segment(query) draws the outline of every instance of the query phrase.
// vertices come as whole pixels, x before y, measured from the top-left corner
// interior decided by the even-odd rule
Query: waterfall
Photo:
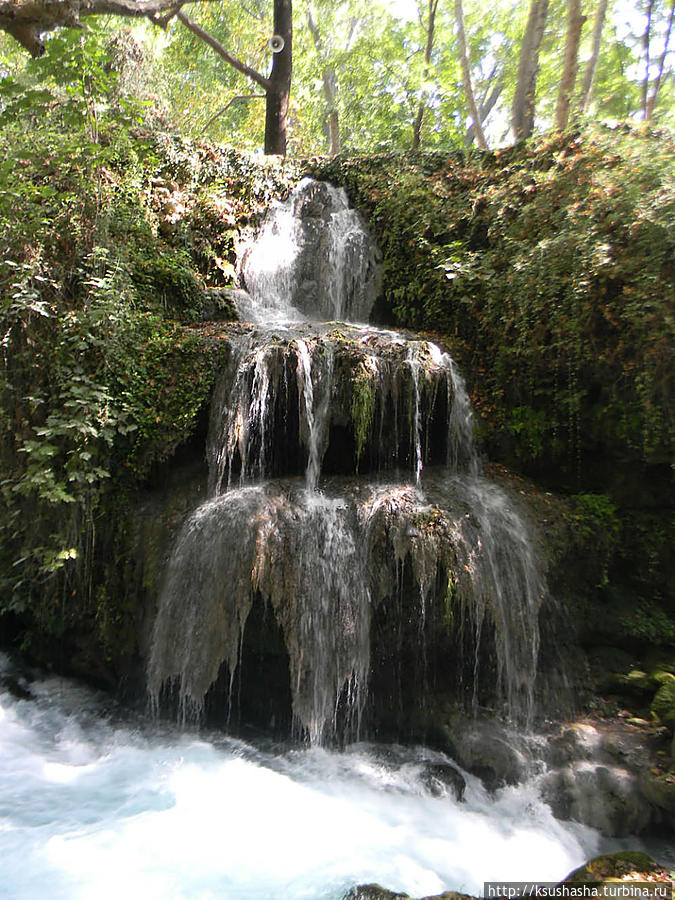
[[[286,200],[273,206],[241,265],[248,294],[239,310],[251,323],[232,326],[229,359],[218,376],[213,395],[208,439],[209,497],[185,521],[173,547],[159,601],[148,667],[148,689],[156,707],[170,695],[181,720],[201,718],[210,689],[219,682],[228,718],[252,673],[245,668],[247,629],[256,609],[259,650],[283,658],[295,730],[314,744],[358,737],[367,709],[396,704],[389,681],[425,694],[434,684],[472,706],[489,704],[505,715],[527,722],[532,714],[539,639],[538,618],[544,587],[525,521],[502,489],[482,476],[473,438],[472,412],[464,381],[451,357],[434,344],[354,322],[367,320],[378,288],[377,254],[357,213],[349,208],[344,191],[305,178]],[[271,693],[279,687],[270,683],[260,689]]]
[[[269,211],[259,235],[245,254],[242,269],[243,278],[250,297],[243,312],[248,320],[260,323],[307,319],[315,321],[367,321],[378,291],[379,274],[376,251],[356,211],[350,208],[345,191],[305,177],[286,201],[276,203]]]

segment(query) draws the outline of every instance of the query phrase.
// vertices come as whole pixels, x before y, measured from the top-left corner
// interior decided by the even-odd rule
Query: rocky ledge
[[[646,854],[632,851],[623,851],[618,853],[599,856],[569,874],[559,885],[573,885],[593,883],[599,885],[614,885],[618,883],[672,883],[675,873],[670,872]],[[347,893],[342,900],[413,900],[408,894],[390,891],[376,884],[358,885]],[[449,891],[441,894],[419,898],[419,900],[476,900],[470,895]],[[612,895],[607,891],[607,897]]]

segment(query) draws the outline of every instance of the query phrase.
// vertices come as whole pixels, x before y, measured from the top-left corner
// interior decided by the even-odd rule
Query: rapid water
[[[488,795],[477,779],[465,773],[466,789],[462,803],[449,791],[433,797],[424,776],[427,766],[450,761],[428,749],[356,744],[341,753],[320,748],[258,747],[217,734],[181,732],[139,720],[112,707],[109,699],[64,679],[39,677],[27,686],[33,698],[18,700],[0,688],[0,894],[4,900],[111,900],[145,898],[160,900],[339,900],[353,884],[375,882],[418,896],[450,889],[481,895],[484,880],[558,880],[595,853],[616,848],[588,828],[556,821],[531,782]],[[0,677],[9,663],[0,655]]]

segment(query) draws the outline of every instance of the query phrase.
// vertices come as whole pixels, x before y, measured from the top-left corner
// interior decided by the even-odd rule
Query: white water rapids
[[[425,763],[447,761],[445,756],[426,749],[356,744],[341,752],[317,748],[257,747],[221,735],[185,733],[111,710],[109,699],[67,680],[50,677],[30,683],[33,699],[19,700],[0,690],[0,896],[5,900],[113,900],[139,898],[151,900],[338,900],[354,884],[376,882],[418,896],[453,889],[481,895],[484,880],[548,880],[560,878],[601,849],[601,836],[587,828],[555,820],[531,783],[500,790],[491,798],[477,779],[467,774],[465,800],[429,795],[421,778]]]

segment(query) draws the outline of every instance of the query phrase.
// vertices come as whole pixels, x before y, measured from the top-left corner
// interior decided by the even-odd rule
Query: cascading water
[[[250,744],[216,732],[189,733],[118,710],[110,700],[65,680],[19,669],[0,653],[0,885],[7,900],[150,897],[166,900],[215,897],[226,900],[340,900],[354,884],[376,882],[417,897],[451,889],[480,895],[484,881],[557,881],[596,853],[626,847],[585,826],[555,820],[532,773],[523,768],[521,784],[492,791],[442,753],[421,747],[356,743],[340,750],[319,745],[357,736],[363,719],[394,731],[437,691],[454,693],[470,707],[487,702],[526,719],[532,708],[542,584],[525,525],[500,487],[479,476],[468,397],[453,361],[432,344],[363,326],[284,324],[279,320],[342,316],[367,319],[374,253],[368,249],[355,265],[356,249],[369,247],[355,213],[346,214],[343,194],[305,182],[271,216],[244,266],[254,320],[276,319],[274,326],[232,326],[229,360],[214,389],[208,440],[209,498],[188,515],[173,546],[156,618],[146,680],[156,706],[171,699],[181,720],[199,719],[211,696],[229,718],[243,705],[257,669],[261,682],[246,709],[269,732],[280,719],[306,736],[309,745]],[[307,305],[315,290],[306,267],[315,254],[330,277],[330,307]],[[487,728],[462,730],[460,753],[469,768],[476,741],[504,746],[504,735]],[[306,224],[317,240],[304,256]]]
[[[344,191],[305,177],[285,202],[278,202],[269,212],[258,238],[245,255],[242,268],[245,282],[250,298],[241,311],[243,319],[258,323],[277,321],[318,320],[367,321],[378,291],[378,270],[375,251],[357,213],[350,208]]]
[[[280,631],[286,657],[294,727],[312,743],[357,738],[365,709],[378,706],[378,695],[369,694],[369,678],[392,657],[392,647],[382,647],[372,623],[394,616],[413,623],[403,642],[417,644],[422,665],[397,669],[398,681],[418,680],[414,687],[424,694],[433,681],[469,704],[489,703],[521,721],[531,717],[538,645],[538,616],[543,586],[523,521],[497,486],[481,478],[472,436],[471,410],[464,383],[452,359],[432,343],[362,325],[324,322],[339,317],[367,319],[377,286],[376,255],[363,226],[341,190],[305,178],[287,200],[271,210],[254,245],[246,252],[242,272],[249,294],[241,309],[255,324],[233,328],[230,362],[222,371],[214,392],[207,451],[210,474],[210,498],[188,517],[172,553],[156,619],[148,670],[148,686],[155,705],[170,694],[182,719],[201,716],[210,687],[225,678],[224,702],[231,716],[236,674],[239,694],[247,692],[242,663],[248,617],[261,603]],[[427,651],[440,637],[448,658]]]

